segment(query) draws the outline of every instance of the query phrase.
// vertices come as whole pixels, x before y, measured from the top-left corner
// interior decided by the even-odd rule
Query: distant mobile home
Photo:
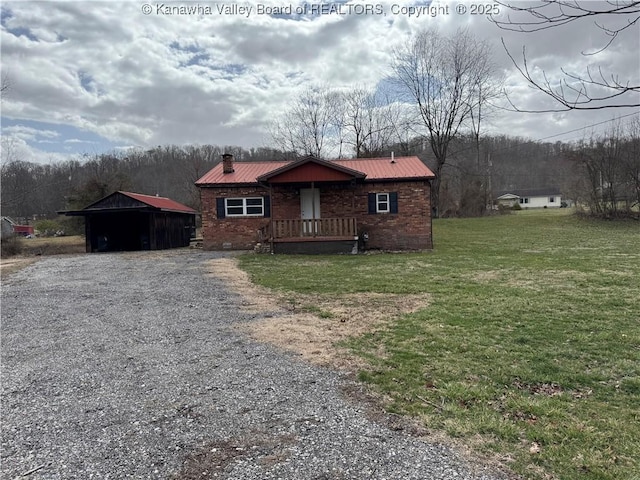
[[[507,190],[499,193],[496,199],[498,205],[512,207],[518,204],[522,209],[535,208],[558,208],[562,207],[562,195],[559,189],[553,188],[529,189],[521,189]]]

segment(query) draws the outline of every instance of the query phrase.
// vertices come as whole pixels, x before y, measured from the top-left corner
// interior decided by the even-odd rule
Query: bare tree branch
[[[619,16],[623,15],[631,17],[627,25],[613,29],[602,28],[612,34],[622,31],[638,21],[640,14],[640,1],[622,1],[606,2],[604,9],[595,8],[604,2],[581,2],[574,0],[542,0],[533,5],[529,1],[523,6],[523,2],[514,2],[496,1],[499,5],[514,12],[523,12],[529,15],[527,20],[515,20],[508,16],[505,21],[496,16],[490,19],[502,29],[516,32],[529,33],[554,28],[587,18],[609,15]],[[586,3],[588,7],[582,6]]]
[[[347,91],[339,94],[339,110],[341,138],[344,143],[352,148],[357,158],[379,156],[393,143],[398,140],[398,127],[407,122],[405,112],[398,103],[385,96],[370,89],[357,86]]]
[[[607,42],[601,47],[591,52],[581,51],[583,56],[594,56],[611,47],[619,38],[619,34],[640,24],[640,2],[618,0],[607,2],[595,2],[572,0],[544,0],[533,3],[498,1],[501,6],[516,14],[516,19],[509,15],[505,18],[491,17],[491,21],[503,30],[524,33],[531,33],[564,26],[570,23],[581,21],[592,21],[595,28],[603,32],[608,38]],[[556,108],[533,110],[520,109],[507,95],[510,104],[514,111],[530,113],[562,112],[572,110],[597,110],[615,108],[636,107],[640,106],[640,85],[629,80],[621,80],[615,73],[605,74],[598,66],[598,75],[594,76],[589,66],[584,74],[580,75],[561,69],[562,77],[557,84],[552,84],[545,71],[537,79],[529,69],[525,48],[523,46],[521,63],[516,60],[502,39],[503,46],[512,63],[530,85],[554,100],[560,106]]]
[[[280,118],[275,120],[271,126],[271,136],[276,145],[284,151],[295,152],[300,155],[312,155],[318,158],[325,158],[330,149],[330,144],[335,132],[335,97],[327,87],[310,87],[298,98],[294,101],[290,109],[283,113]]]
[[[4,97],[11,87],[11,82],[9,78],[9,76],[7,72],[3,72],[2,74],[0,86],[0,97]]]

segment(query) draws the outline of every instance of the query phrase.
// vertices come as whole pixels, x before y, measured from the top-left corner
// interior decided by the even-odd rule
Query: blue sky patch
[[[0,11],[0,25],[9,33],[17,37],[24,36],[32,41],[39,42],[38,38],[31,32],[29,28],[21,27],[10,27],[7,23],[8,20],[14,17],[14,16],[10,9],[3,7]]]
[[[85,154],[92,155],[115,149],[124,145],[109,140],[97,134],[80,129],[70,125],[27,120],[18,120],[2,117],[2,135],[8,137],[14,136],[20,138],[32,148],[49,153],[72,154],[81,155]],[[24,161],[31,161],[25,157]]]

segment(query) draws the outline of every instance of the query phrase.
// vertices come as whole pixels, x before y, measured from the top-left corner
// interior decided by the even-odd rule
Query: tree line
[[[220,161],[222,153],[232,153],[240,161],[283,159],[282,152],[267,148],[245,149],[240,147],[208,145],[186,146],[167,145],[145,150],[138,149],[87,156],[83,158],[43,165],[16,158],[7,159],[2,163],[0,172],[2,188],[0,194],[2,214],[31,222],[36,218],[54,218],[57,211],[68,209],[81,209],[115,191],[126,191],[168,197],[199,210],[200,203],[199,192],[194,182]]]
[[[489,213],[494,200],[499,192],[511,189],[559,187],[565,196],[580,203],[598,215],[609,216],[636,215],[640,196],[640,135],[639,120],[626,124],[616,124],[605,134],[569,144],[561,142],[549,143],[502,135],[482,137],[478,143],[472,134],[461,135],[450,143],[449,161],[441,170],[441,216],[477,216]],[[117,190],[164,196],[200,210],[199,192],[194,182],[220,161],[222,153],[233,153],[236,162],[296,159],[296,153],[272,148],[245,149],[240,147],[211,145],[183,146],[167,145],[145,150],[135,150],[101,154],[88,158],[43,165],[18,159],[2,163],[0,200],[3,214],[33,222],[34,218],[55,218],[57,210],[81,209]],[[415,136],[404,142],[382,145],[371,156],[416,155],[433,169],[436,162],[427,137]]]

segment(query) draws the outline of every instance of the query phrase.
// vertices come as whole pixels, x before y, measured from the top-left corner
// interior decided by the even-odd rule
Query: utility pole
[[[488,204],[492,213],[493,213],[493,194],[492,190],[491,171],[492,164],[491,160],[491,156],[490,152],[487,152],[487,157],[486,172],[487,176],[488,194],[489,200]]]

